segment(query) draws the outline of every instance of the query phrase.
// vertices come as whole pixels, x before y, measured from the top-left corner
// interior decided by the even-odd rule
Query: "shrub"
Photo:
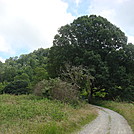
[[[8,83],[6,82],[1,83],[0,81],[0,94],[4,93],[3,92],[3,90]]]
[[[23,80],[17,80],[19,81],[14,81],[10,83],[6,86],[5,87],[3,90],[3,93],[13,94],[17,95],[22,94],[26,94],[30,92],[30,89],[28,87],[28,82]]]
[[[73,103],[78,103],[78,92],[72,84],[68,83],[63,81],[58,78],[54,78],[56,79],[44,80],[42,81],[37,84],[36,85],[34,89],[34,94],[37,95],[49,98],[50,99],[54,99],[59,100],[65,102],[71,103],[75,104]]]

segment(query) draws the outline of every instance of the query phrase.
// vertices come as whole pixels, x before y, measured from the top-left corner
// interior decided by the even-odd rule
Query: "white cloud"
[[[95,14],[100,15],[106,18],[112,23],[116,25],[117,27],[121,27],[119,28],[128,35],[128,39],[131,40],[132,39],[129,39],[132,36],[134,36],[134,22],[133,24],[134,20],[134,1],[132,0],[111,0],[113,1],[109,0],[91,0],[89,8],[89,14]]]
[[[40,47],[44,47],[45,48],[52,46],[52,43],[54,36],[57,32],[58,28],[62,27],[61,26],[71,22],[75,18],[69,13],[67,13],[67,9],[68,7],[67,3],[66,3],[61,0],[30,0],[0,0],[0,36],[0,42],[6,43],[5,44],[7,45],[3,45],[0,43],[0,50],[7,52],[8,51],[6,46],[15,51],[19,51],[23,49],[28,49],[31,51]]]
[[[7,45],[4,38],[1,36],[0,37],[0,51],[3,52],[7,52],[8,50],[7,49]]]
[[[114,9],[108,9],[106,10],[102,10],[99,14],[99,15],[104,17],[108,19],[110,21],[114,23],[114,18],[116,14]]]
[[[0,60],[3,64],[5,62],[5,58],[4,60],[1,56],[0,59]]]
[[[128,43],[133,43],[134,45],[134,36],[128,36]]]
[[[123,3],[128,1],[130,0],[117,0],[118,3]]]
[[[77,6],[81,3],[81,0],[74,0]]]
[[[12,53],[13,52],[10,46],[9,44],[8,46],[8,44],[5,40],[3,36],[0,35],[0,52]]]

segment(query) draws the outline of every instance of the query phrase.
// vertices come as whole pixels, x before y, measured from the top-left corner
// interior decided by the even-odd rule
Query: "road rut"
[[[98,112],[99,114],[97,118],[89,124],[84,127],[78,134],[133,134],[133,133],[130,127],[127,122],[124,118],[124,117],[117,113],[109,109],[96,106],[94,106],[98,108]]]

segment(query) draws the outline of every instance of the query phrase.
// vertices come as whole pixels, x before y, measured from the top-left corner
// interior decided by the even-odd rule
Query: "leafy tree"
[[[129,43],[129,44],[125,46],[124,50],[126,57],[125,62],[125,66],[127,70],[126,69],[127,73],[128,73],[133,76],[134,79],[134,45],[131,43]],[[133,82],[134,82],[134,81],[133,80]]]
[[[36,67],[34,71],[35,73],[35,74],[33,78],[35,83],[36,83],[43,80],[44,79],[48,79],[48,73],[45,68],[41,67]]]
[[[130,76],[132,80],[133,79],[132,75],[131,75],[133,71],[132,67],[134,68],[132,63],[132,59],[130,63],[127,59],[127,57],[131,57],[134,55],[130,51],[131,46],[133,48],[129,43],[127,46],[127,38],[123,32],[119,28],[112,24],[106,19],[100,16],[93,15],[89,16],[84,16],[80,17],[73,21],[73,23],[63,26],[58,30],[58,34],[54,36],[53,47],[51,47],[49,54],[48,67],[49,75],[52,77],[56,77],[60,75],[64,69],[66,63],[70,63],[71,65],[76,66],[82,65],[84,68],[88,68],[90,70],[90,74],[95,78],[92,81],[92,85],[91,87],[93,92],[104,92],[108,93],[107,98],[110,98],[111,91],[115,91],[116,96],[122,96],[118,92],[119,88],[115,87],[121,87],[124,92],[125,87],[129,86],[130,82]],[[129,69],[127,66],[129,63],[131,66]],[[131,72],[129,77],[127,71]]]
[[[81,66],[75,67],[76,66],[72,66],[68,64],[65,65],[65,71],[64,69],[62,75],[61,73],[61,78],[65,81],[72,84],[75,88],[77,90],[80,92],[80,96],[83,98],[88,99],[89,102],[91,102],[92,94],[93,92],[91,86],[92,83],[91,82],[94,78],[90,75],[89,70],[86,69]]]
[[[29,64],[28,66],[22,67],[22,73],[19,74],[22,74],[23,72],[27,74],[30,81],[33,81],[34,73],[34,69],[32,69],[32,68]]]
[[[57,35],[55,36],[53,46],[50,51],[49,60],[50,58],[50,67],[54,68],[56,69],[51,69],[58,71],[54,73],[55,77],[59,72],[59,70],[60,66],[66,62],[70,62],[74,65],[82,65],[86,66],[99,64],[94,60],[98,60],[100,62],[104,61],[106,56],[113,50],[116,50],[122,48],[126,43],[127,39],[122,31],[118,28],[109,22],[105,19],[99,16],[92,15],[90,16],[83,16],[73,21],[70,25],[66,25],[60,28]],[[94,55],[94,59],[88,59],[93,55]],[[93,63],[88,63],[91,62]]]
[[[8,66],[7,64],[4,68],[4,72],[3,77],[4,81],[10,82],[14,80],[14,76],[15,78],[17,71],[16,73],[16,68],[10,65]]]
[[[25,88],[32,88],[37,82],[46,78],[47,77],[48,77],[46,69],[47,57],[49,50],[50,49],[45,49],[41,48],[29,54],[23,55],[22,55],[19,57],[11,57],[5,61],[5,63],[0,62],[0,89],[1,91],[5,88],[3,87],[7,88],[7,86],[13,86],[17,92],[18,95],[21,90],[23,90],[25,90],[20,87],[20,91],[16,87],[16,83],[18,84],[19,82],[16,81],[20,81],[20,85],[23,87],[23,84],[21,84],[26,82],[28,84],[28,87]],[[14,88],[10,90],[13,90],[14,92]],[[21,82],[21,81],[25,81],[25,82]]]
[[[4,67],[2,62],[0,62],[0,82],[3,82],[3,77],[4,71]]]

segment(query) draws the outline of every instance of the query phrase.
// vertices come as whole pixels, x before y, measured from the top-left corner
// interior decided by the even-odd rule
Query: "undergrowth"
[[[32,95],[23,95],[17,96],[13,95],[9,95],[3,94],[5,95],[0,95],[0,134],[69,134],[81,128],[81,126],[82,126],[96,118],[97,114],[95,110],[91,106],[87,104],[82,104],[77,106],[75,106],[68,104],[59,102],[61,101],[52,100]]]

